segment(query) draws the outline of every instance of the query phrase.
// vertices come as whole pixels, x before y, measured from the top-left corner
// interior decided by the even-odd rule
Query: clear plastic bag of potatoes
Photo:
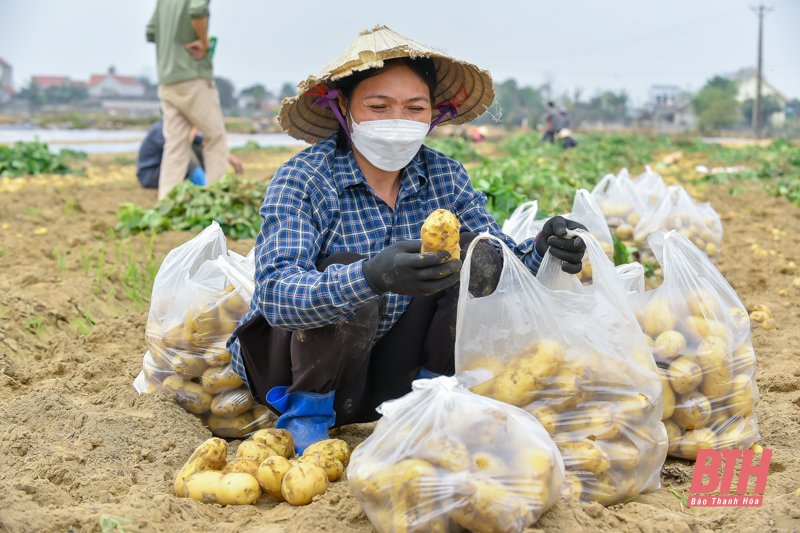
[[[592,191],[592,196],[601,210],[606,220],[612,234],[627,244],[632,245],[634,238],[634,229],[640,221],[647,207],[642,200],[633,182],[630,178],[626,169],[622,169],[618,175],[608,174],[599,181]]]
[[[520,243],[537,235],[541,228],[537,226],[536,216],[538,209],[538,203],[535,199],[519,205],[514,211],[504,222],[502,228],[503,233],[512,238],[515,242]]]
[[[143,369],[133,384],[140,393],[163,390],[186,410],[202,418],[216,436],[238,438],[267,425],[274,419],[265,407],[254,404],[252,396],[230,365],[231,356],[226,350],[226,341],[247,309],[254,290],[254,262],[227,250],[225,236],[216,221],[194,238],[170,252],[161,265],[155,279],[146,331],[148,350],[143,359]]]
[[[487,378],[470,390],[524,409],[535,416],[557,444],[563,456],[571,497],[608,505],[630,500],[641,492],[658,489],[660,470],[667,453],[667,434],[661,419],[663,408],[661,379],[639,326],[615,269],[592,234],[581,230],[573,233],[584,239],[595,276],[592,285],[582,285],[576,276],[562,272],[559,261],[547,253],[536,277],[504,246],[504,264],[497,290],[489,296],[477,298],[468,293],[468,283],[473,245],[468,249],[461,273],[462,287],[458,302],[455,351],[457,373],[481,369]],[[473,243],[492,236],[481,234]]]
[[[652,208],[656,206],[667,193],[667,187],[661,175],[653,171],[649,165],[646,165],[645,172],[633,179],[634,187],[639,195],[642,202],[646,208]]]
[[[755,410],[759,395],[755,380],[756,359],[752,344],[749,317],[745,308],[733,289],[711,260],[682,234],[672,231],[653,234],[649,240],[664,273],[663,283],[653,290],[631,294],[630,298],[664,382],[664,420],[669,438],[669,455],[694,460],[698,449],[748,448],[760,438]]]
[[[456,377],[443,377],[414,381],[411,392],[402,398],[384,403],[379,409],[382,415],[373,432],[352,454],[347,472],[350,487],[375,528],[381,533],[470,531],[478,533],[519,532],[533,523],[560,498],[564,477],[564,466],[557,447],[539,423],[527,413],[519,409],[469,392]]]
[[[651,234],[661,230],[675,230],[682,234],[710,257],[714,258],[719,254],[723,233],[721,220],[709,203],[696,203],[682,186],[670,186],[658,205],[644,216],[635,227],[634,234],[634,241],[641,250],[647,250],[647,239]]]

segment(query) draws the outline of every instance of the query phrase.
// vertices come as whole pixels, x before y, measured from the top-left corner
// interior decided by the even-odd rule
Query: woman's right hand
[[[441,291],[457,283],[460,278],[461,261],[457,258],[451,260],[448,252],[444,251],[421,254],[421,240],[401,241],[387,247],[375,256],[363,263],[363,272],[368,285],[378,294],[389,292],[406,295],[430,295]]]

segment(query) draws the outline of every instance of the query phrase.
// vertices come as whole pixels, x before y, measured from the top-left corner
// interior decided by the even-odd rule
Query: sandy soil
[[[171,489],[173,475],[199,443],[211,435],[198,420],[160,394],[138,396],[130,385],[141,366],[147,303],[137,291],[137,272],[153,271],[169,249],[191,237],[183,233],[162,234],[151,243],[143,236],[120,242],[112,237],[116,205],[125,200],[151,205],[156,193],[139,189],[128,165],[84,187],[61,188],[47,181],[0,194],[0,490],[0,531],[112,531],[115,523],[125,531],[373,531],[344,482],[336,482],[323,496],[302,509],[274,503],[266,496],[254,507],[224,508],[174,497]],[[693,465],[670,459],[663,469],[662,489],[617,507],[559,502],[535,527],[548,531],[787,531],[800,529],[800,497],[793,495],[800,483],[800,289],[791,286],[800,273],[783,265],[790,260],[800,264],[800,209],[767,195],[757,183],[735,184],[740,193],[730,196],[727,187],[712,187],[706,192],[726,224],[721,268],[746,304],[764,303],[772,307],[779,327],[769,333],[756,328],[754,338],[759,360],[758,383],[763,397],[757,408],[764,447],[775,449],[763,507],[759,509],[686,509],[680,500],[688,494]],[[345,428],[339,435],[354,444],[369,435],[369,425]],[[235,250],[246,253],[252,242],[232,243]],[[768,251],[764,256],[752,254],[753,243]],[[45,226],[47,234],[34,234]]]

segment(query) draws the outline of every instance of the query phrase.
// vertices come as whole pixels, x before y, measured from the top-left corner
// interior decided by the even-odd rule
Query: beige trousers
[[[214,183],[223,177],[227,168],[229,155],[227,144],[225,127],[218,93],[213,80],[196,79],[169,85],[159,86],[158,91],[163,113],[163,131],[165,143],[160,171],[158,198],[162,199],[171,190],[184,179],[192,152],[189,136],[192,126],[204,135],[203,154],[207,184]]]

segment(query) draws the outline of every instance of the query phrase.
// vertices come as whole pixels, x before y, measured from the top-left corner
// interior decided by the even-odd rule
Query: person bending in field
[[[579,273],[585,245],[579,238],[567,238],[567,230],[583,226],[560,217],[549,219],[538,237],[518,243],[507,237],[485,209],[486,195],[474,190],[463,164],[423,145],[427,133],[440,123],[463,124],[479,116],[493,100],[492,80],[487,72],[398,35],[384,26],[362,33],[324,73],[300,85],[300,94],[283,102],[278,121],[290,135],[313,144],[280,167],[268,187],[260,212],[263,221],[255,246],[255,291],[250,308],[228,342],[233,367],[258,401],[267,404],[279,417],[275,425],[293,433],[299,453],[312,443],[327,438],[331,426],[375,420],[377,405],[410,392],[413,379],[454,374],[455,318],[462,258],[451,259],[448,252],[420,253],[420,229],[426,217],[437,208],[449,209],[461,222],[461,256],[478,233],[487,232],[499,238],[535,273],[546,251],[563,260],[563,270]],[[486,240],[476,244],[468,290],[479,297],[494,292],[502,266],[500,251]]]
[[[151,126],[140,147],[138,154],[136,176],[143,188],[159,188],[159,183],[165,142],[163,132],[163,123],[159,121]],[[206,184],[206,177],[202,150],[203,142],[203,136],[192,127],[189,136],[189,141],[191,145],[191,155],[186,164],[186,169],[184,178],[189,180],[196,185],[202,186]],[[244,171],[242,160],[230,154],[228,160],[236,175],[242,175]]]

